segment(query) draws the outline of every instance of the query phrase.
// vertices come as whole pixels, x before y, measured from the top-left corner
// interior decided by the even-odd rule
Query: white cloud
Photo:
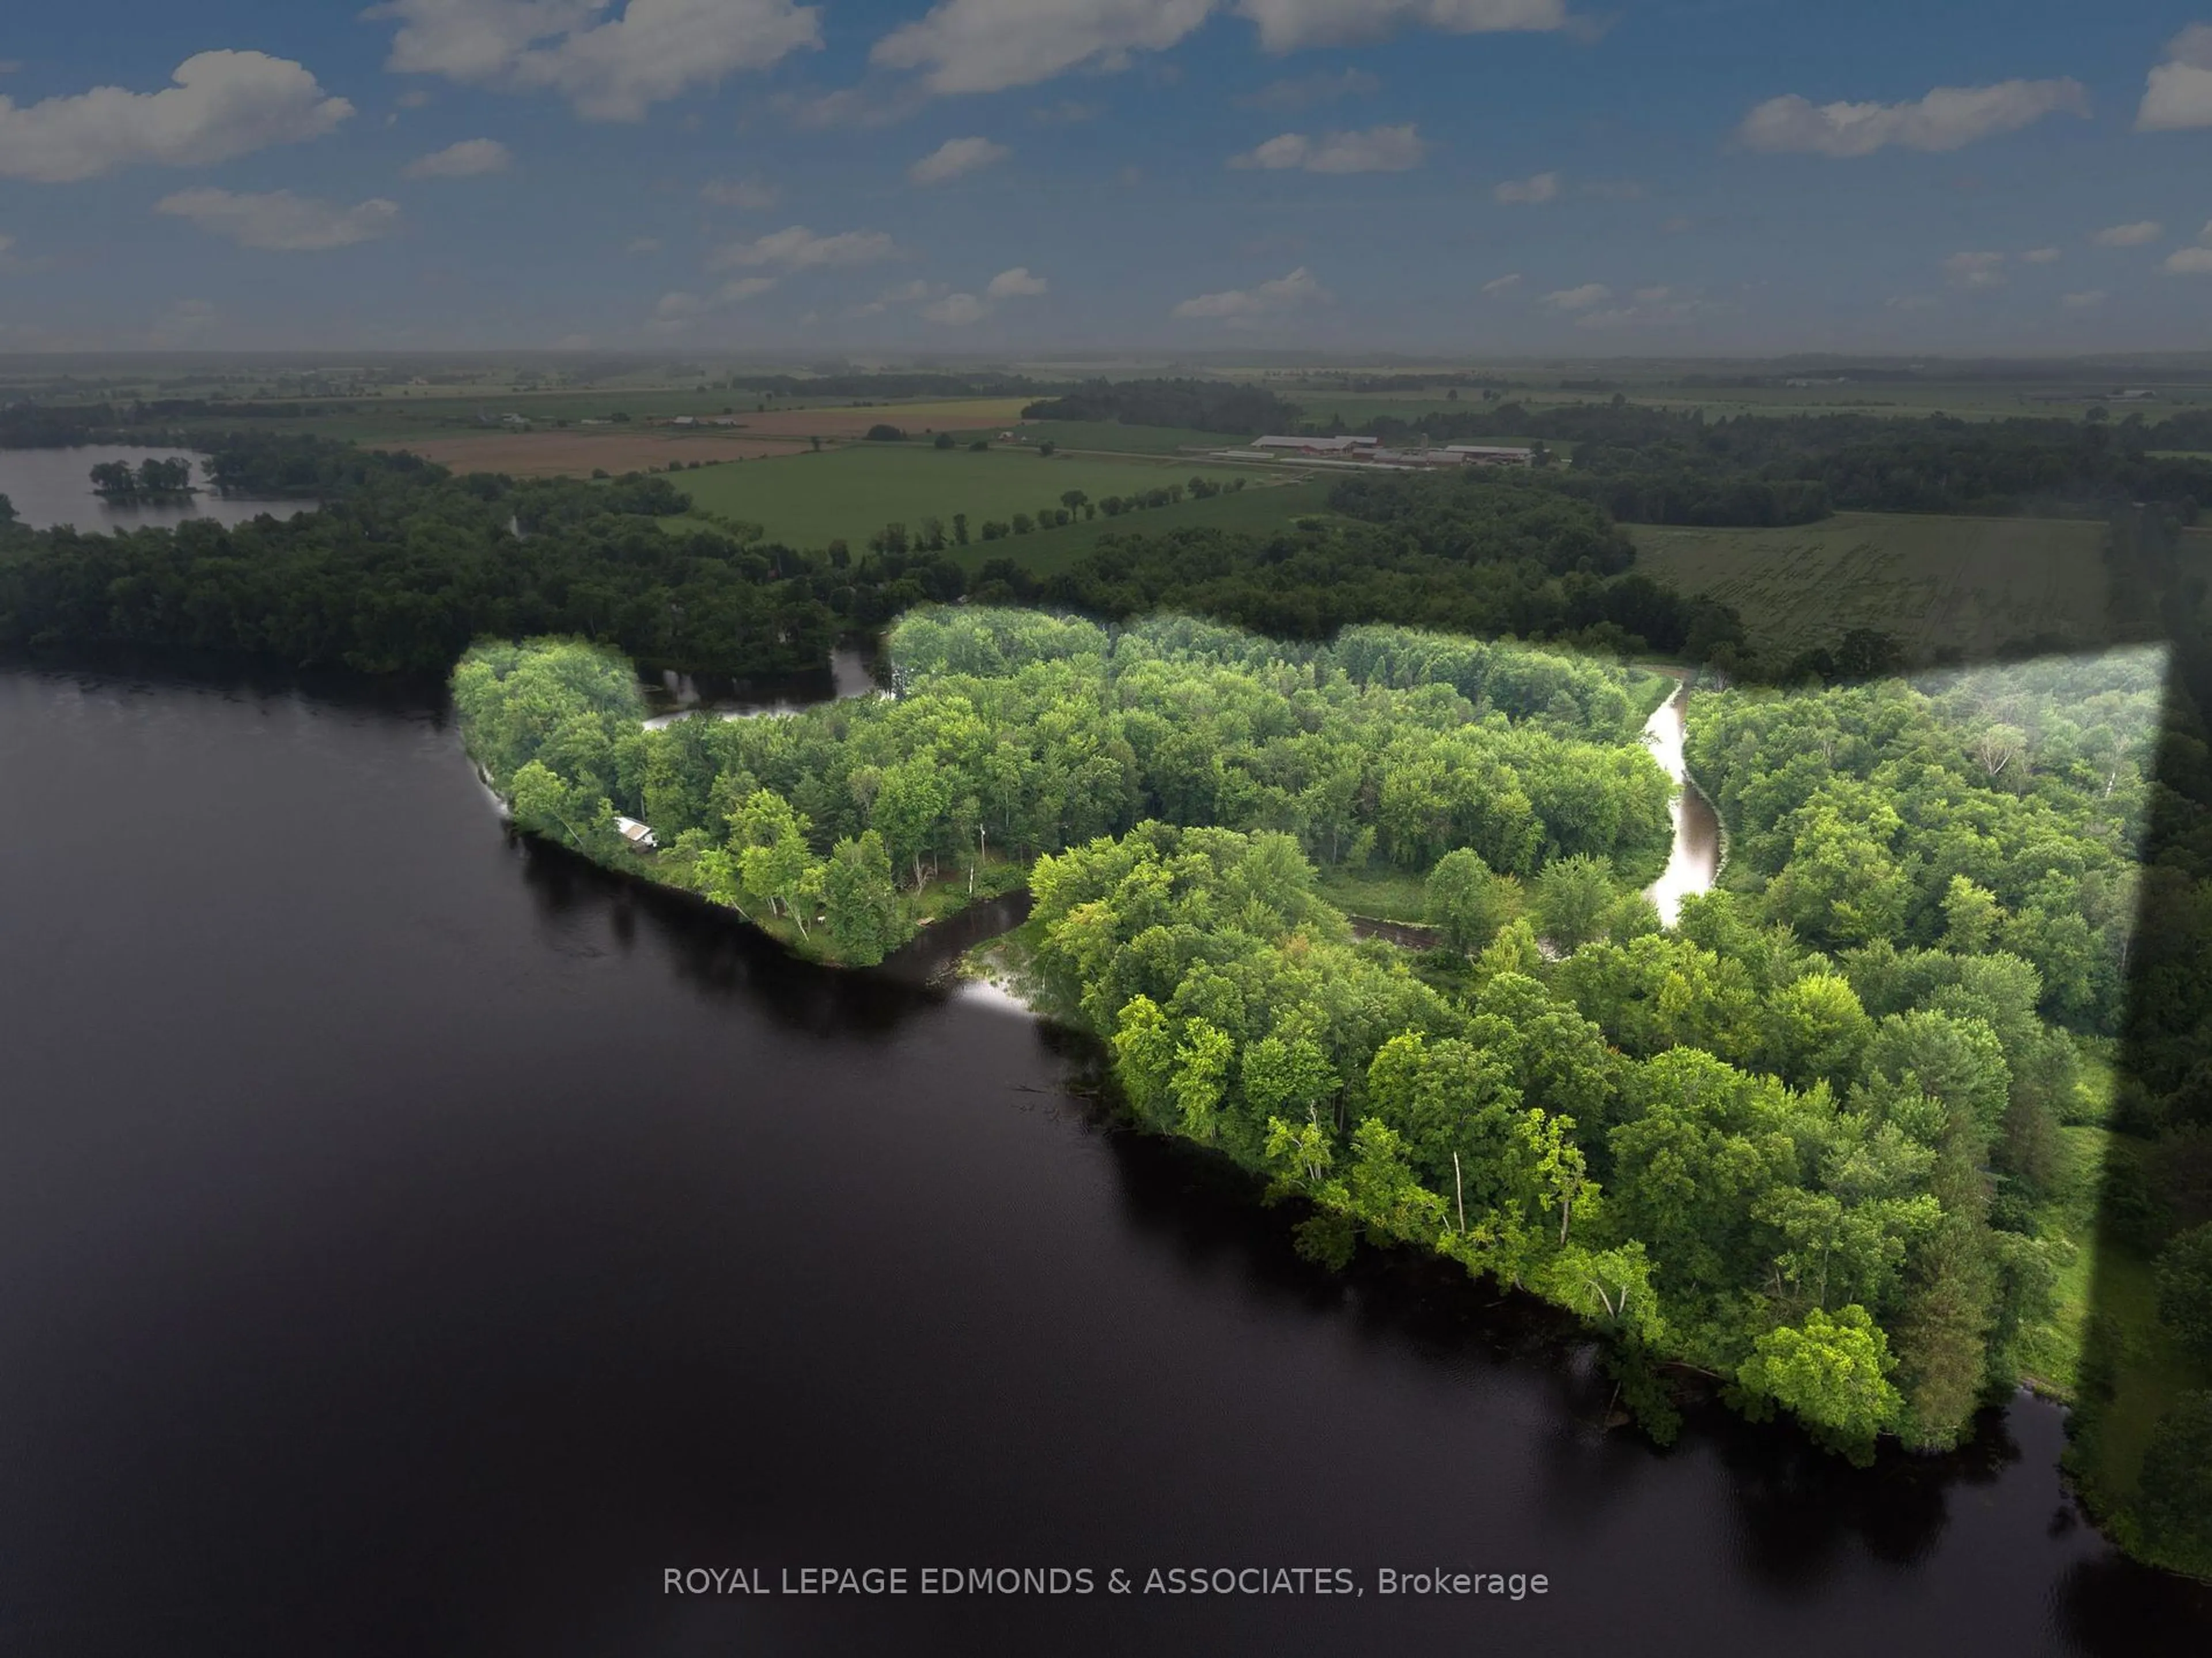
[[[1327,303],[1334,296],[1303,265],[1283,277],[1265,282],[1250,289],[1235,289],[1200,295],[1176,304],[1171,313],[1176,319],[1219,320],[1235,327],[1254,327],[1310,305]]]
[[[246,195],[214,188],[198,188],[171,194],[155,204],[157,212],[186,219],[203,229],[252,249],[286,252],[326,251],[389,236],[399,227],[400,210],[396,203],[378,197],[346,208],[284,191]]]
[[[702,186],[700,195],[702,199],[714,204],[756,210],[773,207],[779,198],[780,192],[775,186],[750,179],[740,180],[713,180]]]
[[[2003,270],[2007,256],[2002,252],[1977,251],[1956,252],[1941,262],[1950,285],[1967,291],[1984,291],[2004,286],[2008,279]]]
[[[2182,275],[2212,275],[2212,246],[2197,246],[2178,250],[2168,256],[2162,263],[2162,269],[2169,274]]]
[[[1227,165],[1236,168],[1284,169],[1297,168],[1320,173],[1341,174],[1407,170],[1419,166],[1428,148],[1412,123],[1349,132],[1331,131],[1316,140],[1297,133],[1285,133],[1231,159]]]
[[[1613,290],[1603,283],[1591,282],[1571,288],[1556,290],[1543,296],[1541,304],[1554,310],[1570,313],[1587,310],[1602,304],[1613,297]]]
[[[879,314],[896,307],[919,303],[944,290],[921,279],[915,279],[896,288],[883,291],[875,300],[855,307],[853,314],[862,316]]]
[[[990,307],[974,294],[956,291],[922,307],[920,313],[925,320],[945,325],[961,326],[972,325],[988,314]]]
[[[2020,257],[2024,264],[2039,265],[2055,263],[2062,258],[2062,251],[2057,246],[2045,246],[2025,251]]]
[[[1519,31],[1546,32],[1564,29],[1571,21],[1565,0],[1237,0],[1236,12],[1257,24],[1262,48],[1279,52],[1378,39],[1402,26],[1423,27],[1455,33]]]
[[[1519,285],[1523,279],[1521,274],[1516,272],[1505,275],[1482,284],[1480,291],[1485,295],[1496,295],[1510,292]]]
[[[629,0],[615,16],[605,16],[615,0],[386,0],[362,15],[399,22],[386,66],[394,72],[428,74],[511,90],[550,89],[565,94],[580,116],[599,120],[640,120],[652,106],[699,87],[712,87],[733,71],[769,68],[793,52],[821,46],[818,9],[785,0]]]
[[[1674,326],[1692,321],[1708,307],[1694,295],[1682,295],[1668,286],[1654,286],[1634,290],[1630,305],[1579,308],[1575,325],[1579,328],[1595,331]]]
[[[2212,24],[2198,23],[2183,29],[2167,46],[2168,60],[2150,70],[2135,125],[2141,131],[2167,131],[2212,126]]]
[[[913,163],[908,170],[908,179],[916,184],[925,185],[939,185],[991,165],[1012,154],[1009,148],[979,136],[949,139],[933,151]]]
[[[1554,199],[1559,191],[1559,175],[1554,172],[1544,172],[1525,179],[1500,182],[1493,190],[1494,199],[1502,204],[1540,203]]]
[[[1355,69],[1347,69],[1337,74],[1320,73],[1301,78],[1279,80],[1234,100],[1237,107],[1279,112],[1291,112],[1348,97],[1370,95],[1379,91],[1382,83],[1376,75]]]
[[[749,242],[732,244],[719,251],[712,261],[715,268],[766,266],[790,270],[865,264],[896,257],[899,251],[891,235],[875,231],[852,231],[823,236],[803,226],[793,226]]]
[[[633,240],[627,246],[625,251],[633,255],[646,255],[661,251],[662,244],[659,239],[651,237],[641,237]]]
[[[2094,309],[2102,306],[2108,295],[2105,290],[2099,289],[2064,295],[2060,302],[2064,308],[2074,310]]]
[[[404,168],[404,176],[411,179],[431,178],[459,178],[505,173],[512,165],[512,155],[506,144],[493,139],[477,139],[460,142],[416,159]]]
[[[2021,129],[2056,112],[2069,112],[2085,118],[2090,112],[2086,90],[2077,80],[2063,78],[2037,81],[2016,79],[1978,88],[1937,87],[1917,100],[1893,104],[1836,102],[1818,106],[1796,94],[1771,99],[1753,107],[1738,129],[1737,138],[1747,148],[1760,151],[1813,153],[1835,157],[1861,157],[1891,145],[1933,152],[1954,150],[1982,139]]]
[[[409,90],[399,94],[395,101],[398,107],[411,111],[426,106],[431,100],[431,94],[427,91],[418,88]]]
[[[776,278],[762,276],[737,279],[721,285],[713,294],[703,296],[684,289],[662,295],[647,326],[650,331],[666,334],[682,333],[690,324],[722,308],[750,300],[778,286]]]
[[[108,86],[21,106],[0,95],[0,176],[49,184],[76,182],[136,163],[181,167],[219,162],[277,144],[305,141],[326,134],[355,112],[350,101],[325,95],[313,74],[299,63],[253,52],[212,51],[186,58],[173,73],[173,86],[149,94]]]
[[[1025,266],[1018,266],[1001,272],[992,279],[986,289],[987,297],[993,300],[1041,295],[1049,290],[1047,279],[1032,275]]]
[[[2148,245],[2159,240],[2163,234],[2163,226],[2156,221],[2142,221],[2108,227],[2095,233],[2091,239],[2095,245],[2106,247],[2130,247]]]
[[[878,39],[871,52],[871,62],[884,69],[920,71],[928,91],[939,94],[985,93],[1042,82],[1082,65],[1110,71],[1127,68],[1133,52],[1167,51],[1200,27],[1214,8],[1217,0],[941,0],[925,15]]]

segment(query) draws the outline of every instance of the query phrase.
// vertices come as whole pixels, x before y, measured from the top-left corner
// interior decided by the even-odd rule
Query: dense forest
[[[2149,654],[2080,666],[1996,670],[1927,686],[1707,698],[1692,745],[1738,837],[1731,889],[1690,902],[1673,930],[1637,892],[1664,859],[1666,780],[1632,736],[1648,700],[1621,671],[1544,653],[1373,627],[1310,648],[1180,620],[1108,633],[1085,621],[969,607],[917,616],[892,635],[897,694],[767,720],[693,720],[647,733],[623,665],[578,645],[481,647],[455,676],[467,739],[528,828],[867,959],[902,936],[902,906],[933,879],[963,887],[995,856],[1034,864],[1025,969],[1042,1005],[1106,1043],[1131,1110],[1147,1125],[1214,1146],[1307,1205],[1302,1248],[1339,1261],[1362,1239],[1431,1249],[1573,1309],[1612,1334],[1625,1391],[1662,1435],[1672,1420],[1666,1375],[1705,1371],[1753,1415],[1784,1409],[1855,1456],[1887,1434],[1923,1447],[1953,1443],[1990,1391],[2071,1351],[2051,1323],[2057,1283],[2074,1249],[2053,1206],[2083,1177],[2063,1132],[2086,1110],[2077,1067],[2115,1031],[2159,671]],[[1425,959],[1354,937],[1319,883],[1330,866],[1373,861],[1423,878],[1444,947]],[[617,811],[651,821],[669,850],[640,859],[612,834]]]
[[[1622,671],[1510,646],[1446,641],[1390,629],[1349,629],[1332,648],[1287,647],[1192,620],[1156,621],[1112,635],[1086,622],[971,607],[909,618],[890,635],[896,698],[842,701],[775,720],[693,720],[646,731],[628,671],[580,645],[480,646],[456,670],[453,694],[471,747],[526,825],[592,855],[620,862],[617,812],[648,822],[668,849],[646,872],[794,928],[800,939],[842,959],[871,962],[912,932],[934,884],[950,880],[957,896],[1021,877],[1033,859],[1150,820],[1283,833],[1317,862],[1426,871],[1455,847],[1472,847],[1499,873],[1525,878],[1565,858],[1648,880],[1664,865],[1669,837],[1667,780],[1633,738],[1644,713]],[[887,871],[890,884],[839,889],[832,877],[855,859]]]
[[[880,544],[856,558],[837,545],[817,553],[759,541],[754,530],[678,519],[690,503],[665,477],[519,482],[483,473],[460,478],[408,454],[371,453],[319,439],[258,434],[222,441],[208,465],[219,489],[321,500],[319,513],[226,526],[209,521],[107,534],[18,531],[0,544],[0,644],[124,643],[232,652],[373,671],[442,674],[473,637],[568,632],[609,642],[651,667],[742,675],[819,668],[839,633],[872,630],[918,604],[973,596],[995,602],[1037,597],[1041,586],[1012,559],[987,562],[972,580],[943,538]],[[1310,641],[1370,620],[1573,641],[1603,648],[1707,651],[1741,633],[1720,607],[1681,598],[1631,571],[1634,549],[1601,511],[1528,479],[1347,480],[1340,520],[1266,535],[1205,531],[1113,541],[1042,586],[1044,597],[1117,620],[1171,606]]]
[[[1440,630],[1575,643],[1589,648],[1686,653],[1704,660],[1722,649],[1735,672],[1749,664],[1740,620],[1725,607],[1663,587],[1633,570],[1634,547],[1602,510],[1575,499],[1539,476],[1387,474],[1341,480],[1328,497],[1335,517],[1300,521],[1267,533],[1200,528],[1112,536],[1069,568],[1037,580],[1012,563],[989,562],[979,573],[973,596],[991,603],[1042,601],[1117,620],[1164,610],[1200,614],[1281,637],[1322,641],[1349,624],[1376,620]]]
[[[1248,435],[1293,430],[1302,411],[1265,388],[1219,380],[1174,378],[1170,380],[1093,380],[1063,396],[1031,404],[1022,411],[1024,420],[1105,421]]]

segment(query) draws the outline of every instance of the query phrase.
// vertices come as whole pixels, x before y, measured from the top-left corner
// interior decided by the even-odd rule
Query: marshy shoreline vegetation
[[[1653,697],[1627,671],[1545,652],[1381,628],[1351,629],[1329,647],[1287,645],[1182,618],[1109,630],[1067,616],[968,607],[910,616],[889,638],[896,697],[836,703],[782,718],[642,727],[629,665],[573,641],[479,647],[453,680],[465,738],[527,828],[611,864],[729,905],[822,960],[875,961],[945,905],[1026,882],[1036,904],[1006,950],[1039,1011],[1098,1042],[1135,1122],[1214,1149],[1305,1208],[1301,1250],[1339,1264],[1362,1242],[1426,1250],[1570,1310],[1607,1334],[1623,1396],[1657,1437],[1674,1431],[1674,1376],[1698,1374],[1753,1417],[1784,1412],[1854,1459],[1886,1437],[1929,1450],[1954,1444],[1989,1397],[2027,1379],[2062,1394],[2078,1386],[2084,1205],[2109,1107],[2094,1082],[2117,1032],[2160,668],[2150,655],[1988,670],[1942,683],[1699,699],[1689,747],[1738,838],[1730,880],[1665,928],[1637,890],[1666,859],[1668,782],[1635,736]],[[1439,948],[1421,957],[1353,935],[1319,871],[1373,863],[1420,878]],[[641,859],[613,834],[617,809],[669,827],[668,851]]]

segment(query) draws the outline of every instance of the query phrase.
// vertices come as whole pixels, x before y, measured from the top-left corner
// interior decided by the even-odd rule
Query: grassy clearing
[[[1261,478],[1250,481],[1243,490],[1201,501],[1193,500],[1114,518],[1103,516],[1048,531],[953,550],[953,556],[970,569],[994,557],[1012,557],[1034,575],[1048,575],[1067,568],[1095,550],[1109,535],[1154,535],[1183,528],[1209,528],[1267,533],[1300,516],[1327,511],[1328,479],[1275,484]]]
[[[1357,868],[1344,865],[1321,867],[1316,887],[1325,899],[1347,914],[1375,920],[1418,924],[1425,923],[1424,893],[1427,872],[1408,872],[1379,863]]]
[[[676,482],[702,510],[761,525],[770,540],[813,549],[842,538],[857,550],[889,521],[918,528],[923,519],[936,516],[950,528],[954,514],[966,513],[974,536],[984,521],[1057,506],[1063,492],[1082,489],[1094,500],[1186,482],[1195,475],[1229,482],[1235,470],[1195,466],[1187,461],[1059,456],[1042,459],[1035,450],[938,450],[926,443],[861,444],[848,448],[685,471]],[[975,562],[1001,550],[1020,557],[1016,543],[1042,539],[1035,535],[966,549]],[[678,531],[690,526],[679,518],[668,523]]]
[[[1895,637],[1911,660],[1925,662],[1943,650],[1983,656],[2006,644],[2042,638],[2087,647],[2114,642],[2106,619],[2106,577],[2102,555],[2105,525],[2088,520],[1842,513],[1816,525],[1776,530],[1631,525],[1642,569],[1656,580],[1735,605],[1755,638],[1773,641],[1785,654],[1834,643],[1850,628],[1872,628]]]

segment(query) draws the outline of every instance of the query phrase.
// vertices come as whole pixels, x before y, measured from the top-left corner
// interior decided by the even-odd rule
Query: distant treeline
[[[1342,519],[1302,521],[1267,533],[1196,527],[1112,537],[1071,568],[1038,580],[1010,560],[991,560],[979,573],[973,596],[988,604],[1038,599],[1117,620],[1163,609],[1202,615],[1290,640],[1324,640],[1348,623],[1372,622],[1621,649],[1708,653],[1727,646],[1733,661],[1743,632],[1733,610],[1708,600],[1686,598],[1633,571],[1634,547],[1601,510],[1534,477],[1384,475],[1344,479],[1329,498]]]
[[[1024,419],[1110,422],[1241,434],[1291,431],[1301,415],[1300,410],[1263,387],[1195,379],[1093,381],[1060,398],[1032,404],[1022,411]]]
[[[1677,411],[1615,400],[1539,409],[1512,403],[1432,414],[1415,422],[1386,416],[1366,424],[1385,441],[1406,441],[1418,434],[1434,442],[1534,439],[1571,446],[1572,488],[1628,521],[1685,524],[1788,524],[1808,522],[1832,510],[1996,514],[2045,512],[2104,513],[2130,501],[2149,499],[2180,506],[2187,520],[2212,500],[2212,459],[2159,454],[2212,440],[2212,413],[2180,413],[2163,422],[2018,418],[1972,423],[1945,416],[1878,416],[1856,413],[1782,417],[1748,415],[1708,422],[1698,410]]]
[[[788,397],[868,398],[998,397],[1031,395],[1051,389],[1051,383],[1018,375],[990,374],[966,374],[924,372],[876,374],[855,372],[810,377],[780,374],[731,376],[727,383],[732,388]]]

